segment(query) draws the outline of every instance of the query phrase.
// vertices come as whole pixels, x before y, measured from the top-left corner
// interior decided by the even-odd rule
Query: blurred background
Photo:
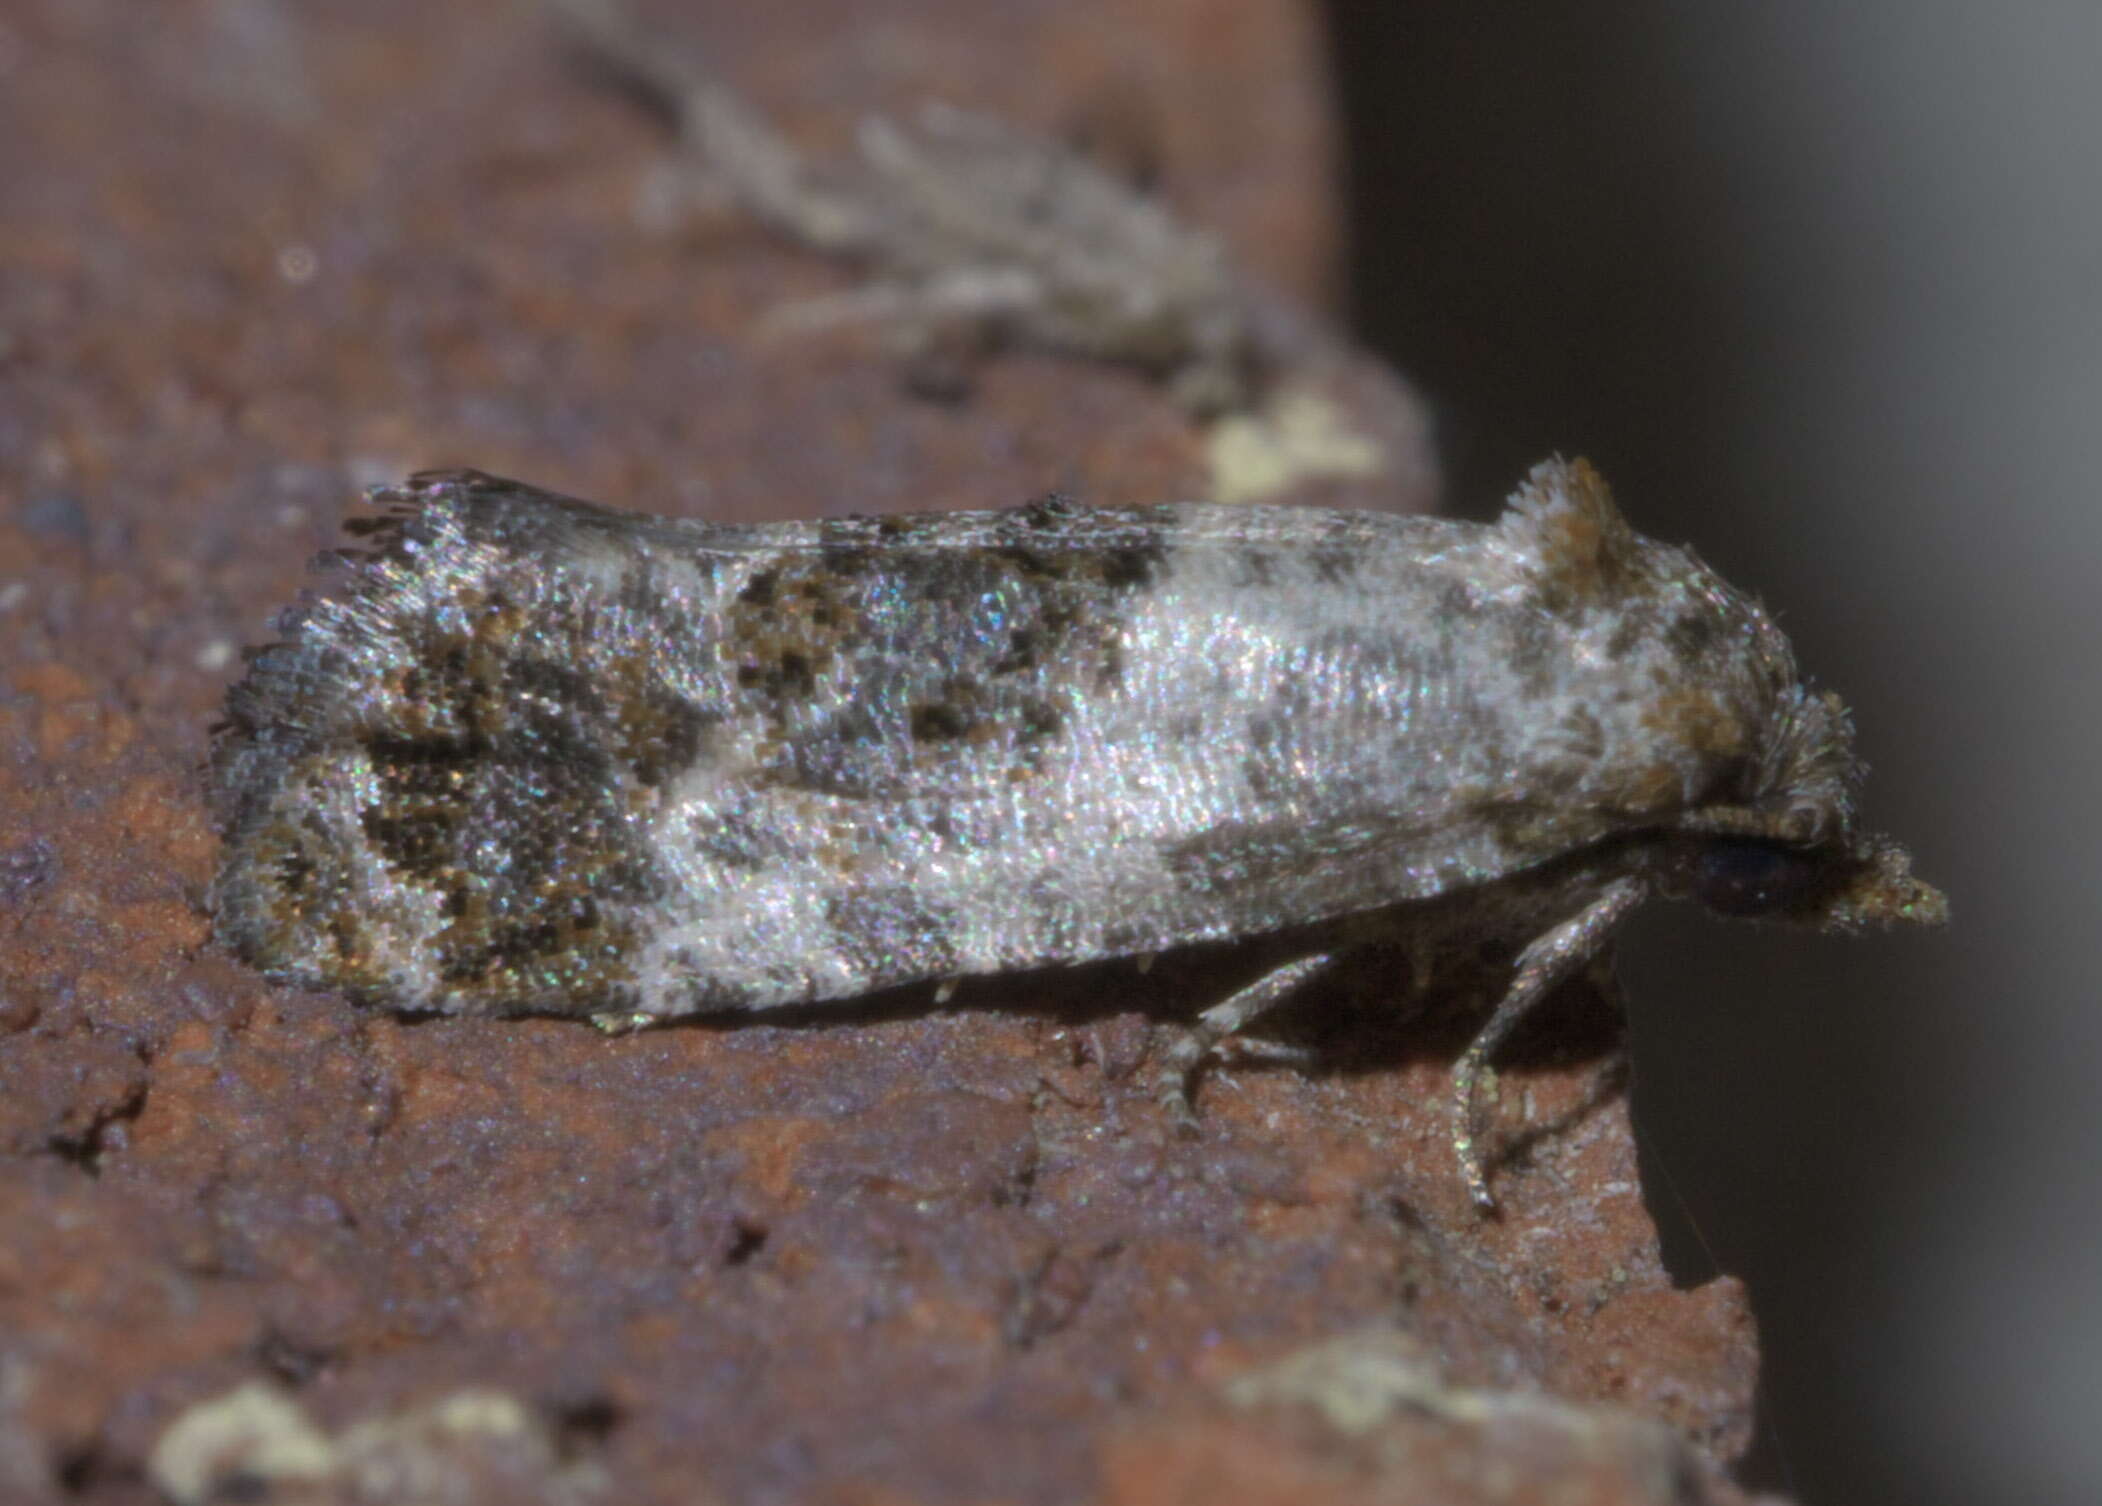
[[[1431,398],[1458,509],[1483,516],[1528,462],[1553,450],[1592,455],[1644,531],[1693,543],[1726,577],[1763,593],[1814,672],[1853,703],[1872,770],[1869,819],[1902,837],[1955,906],[1950,930],[1845,941],[1713,924],[1690,912],[1648,916],[1624,950],[1650,1187],[1678,1273],[1733,1270],[1751,1283],[1767,1365],[1757,1479],[1815,1502],[2093,1501],[2102,1472],[2102,1023],[2095,996],[2102,797],[2083,767],[2102,733],[2095,451],[2102,384],[2102,8],[2090,3],[1865,3],[1485,5],[1476,0],[1335,0],[1330,9],[1348,123],[1358,324]]]

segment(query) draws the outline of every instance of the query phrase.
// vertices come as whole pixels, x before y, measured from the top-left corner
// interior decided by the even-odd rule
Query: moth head
[[[1873,924],[1946,922],[1948,901],[1940,891],[1913,876],[1908,850],[1889,837],[1861,832],[1855,818],[1855,795],[1864,770],[1854,751],[1851,718],[1838,696],[1797,684],[1783,696],[1759,768],[1742,801],[1691,812],[1667,861],[1667,886],[1719,914],[1788,920],[1828,930],[1851,931]]]

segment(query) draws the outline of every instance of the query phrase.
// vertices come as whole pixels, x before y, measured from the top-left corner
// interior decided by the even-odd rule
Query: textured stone
[[[1434,1359],[1437,1386],[1668,1423],[1692,1453],[1640,1422],[1604,1423],[1593,1500],[1651,1500],[1657,1457],[1696,1460],[1691,1497],[1729,1498],[1713,1469],[1745,1440],[1753,1358],[1742,1293],[1729,1281],[1679,1293],[1659,1264],[1619,1096],[1597,1093],[1599,1031],[1576,1028],[1574,1056],[1521,1044],[1506,1071],[1503,1130],[1548,1125],[1500,1175],[1504,1218],[1479,1220],[1452,1177],[1441,1090],[1463,1029],[1390,1020],[1335,1023],[1337,1071],[1215,1075],[1199,1140],[1177,1138],[1154,1102],[1148,1023],[1219,997],[1222,964],[1183,960],[974,986],[943,1010],[917,992],[795,1021],[606,1038],[572,1023],[405,1020],[271,987],[203,943],[202,898],[217,859],[196,776],[238,646],[259,641],[355,486],[427,464],[469,463],[658,511],[752,517],[1012,502],[1060,485],[1107,503],[1192,496],[1209,475],[1208,435],[1139,375],[1047,354],[996,357],[953,405],[912,397],[880,341],[848,333],[760,345],[761,312],[853,276],[736,221],[664,235],[637,222],[636,199],[671,145],[660,123],[569,59],[531,11],[497,0],[316,6],[189,0],[150,7],[23,0],[0,32],[0,802],[0,1493],[111,1504],[181,1497],[225,1454],[178,1447],[234,1396],[264,1396],[312,1459],[425,1460],[453,1499],[497,1502],[599,1487],[618,1500],[1006,1501],[1422,1499],[1421,1481],[1475,1480],[1452,1499],[1534,1499],[1567,1464],[1569,1443],[1408,1407],[1349,1437],[1305,1400],[1236,1400],[1233,1386],[1344,1335],[1401,1333]],[[723,69],[813,146],[841,140],[859,113],[937,96],[1120,153],[1279,290],[1319,298],[1337,225],[1315,18],[1286,0],[1029,0],[989,27],[968,3],[828,3],[696,12]],[[1321,501],[1420,506],[1429,470],[1415,464]],[[340,1470],[302,1476],[311,1499],[366,1499]],[[504,1427],[451,1428],[462,1395]]]

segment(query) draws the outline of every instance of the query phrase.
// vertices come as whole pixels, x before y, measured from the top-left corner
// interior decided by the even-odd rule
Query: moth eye
[[[1751,842],[1728,842],[1715,845],[1702,852],[1695,865],[1693,897],[1716,913],[1731,916],[1753,916],[1773,914],[1799,906],[1824,878],[1824,866],[1815,858],[1779,845]]]

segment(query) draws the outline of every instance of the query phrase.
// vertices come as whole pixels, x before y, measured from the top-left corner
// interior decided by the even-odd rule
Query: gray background
[[[2102,825],[2098,794],[2096,404],[2102,393],[2102,4],[1595,4],[1579,7],[1341,0],[1332,6],[1350,118],[1360,324],[1432,397],[1462,510],[1484,514],[1530,459],[1556,449],[1595,457],[1641,528],[1687,542],[1778,610],[1808,666],[1854,703],[1872,775],[1869,819],[1903,836],[1955,905],[1948,932],[1827,941],[1668,913],[1645,922],[1625,950],[1650,1189],[1681,1272],[1733,1269],[1751,1282],[1768,1355],[1758,1476],[1814,1502],[2093,1501],[2102,1469],[2101,1106],[2094,979]]]

